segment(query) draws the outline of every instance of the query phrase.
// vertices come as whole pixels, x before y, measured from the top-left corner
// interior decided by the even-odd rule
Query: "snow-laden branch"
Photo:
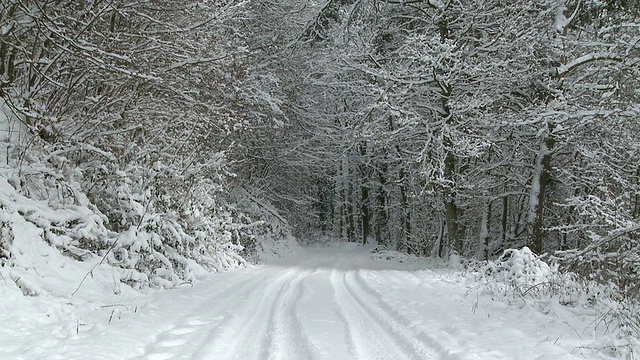
[[[568,19],[566,16],[566,12],[568,9],[566,4],[562,4],[556,11],[556,17],[555,21],[554,26],[558,34],[563,34],[569,25],[577,15],[580,8],[580,1],[574,11]]]
[[[626,227],[618,229],[612,232],[607,236],[599,239],[584,249],[576,253],[577,256],[581,256],[586,254],[591,251],[593,251],[602,246],[622,236],[628,235],[636,232],[640,230],[640,224],[637,223]]]
[[[164,70],[166,72],[178,68],[189,65],[190,66],[197,65],[214,62],[227,58],[233,55],[233,53],[228,54],[217,57],[201,58],[193,58],[177,62],[171,65]]]
[[[556,67],[555,72],[555,77],[563,77],[571,72],[577,68],[586,64],[596,61],[608,61],[621,62],[622,60],[621,58],[608,54],[592,53],[580,57],[560,66]]]
[[[386,2],[391,4],[410,5],[414,4],[425,3],[426,2],[429,6],[440,10],[445,8],[448,6],[443,1],[437,0],[430,0],[426,1],[422,0],[386,0]]]

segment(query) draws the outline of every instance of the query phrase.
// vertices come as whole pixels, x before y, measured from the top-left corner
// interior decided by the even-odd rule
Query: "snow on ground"
[[[493,299],[470,280],[451,269],[427,269],[427,265],[407,258],[373,254],[368,249],[354,246],[327,248],[303,248],[294,254],[267,264],[225,273],[213,274],[206,280],[180,289],[141,294],[123,285],[116,287],[105,278],[89,278],[74,297],[69,294],[78,285],[79,279],[62,281],[38,296],[25,297],[9,278],[0,279],[0,359],[216,359],[447,359],[451,360],[496,359],[608,359],[608,355],[598,347],[602,336],[593,330],[593,317],[581,315],[562,307],[552,308],[546,314],[526,305],[513,306]],[[78,274],[87,269],[76,269]]]

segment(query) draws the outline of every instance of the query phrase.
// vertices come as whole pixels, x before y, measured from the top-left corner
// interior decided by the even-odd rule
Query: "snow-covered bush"
[[[575,249],[556,252],[555,256],[563,265],[566,269],[581,275],[583,277],[604,284],[614,283],[626,296],[640,300],[640,243],[638,239],[638,225],[632,226],[611,231],[609,235],[601,236],[595,233],[590,233],[592,243],[582,250]]]
[[[568,306],[576,306],[595,302],[598,293],[602,292],[602,287],[595,283],[587,281],[574,273],[561,271],[558,264],[548,264],[539,256],[535,254],[527,247],[519,249],[507,249],[497,260],[476,263],[470,265],[470,269],[479,279],[486,290],[491,293],[509,299],[532,299],[536,300],[554,298],[558,303]]]
[[[234,203],[232,210],[242,221],[233,225],[233,235],[244,248],[242,255],[250,261],[258,263],[273,257],[277,257],[289,252],[298,247],[297,241],[287,220],[280,216],[277,210],[272,206],[247,190],[240,188],[236,188],[231,191],[229,195],[230,202]]]
[[[479,281],[484,291],[491,294],[494,298],[501,299],[509,303],[515,303],[520,306],[525,303],[536,308],[545,313],[549,312],[559,305],[571,307],[577,316],[594,316],[593,327],[607,334],[613,334],[626,339],[640,336],[640,306],[637,301],[629,297],[613,282],[604,284],[568,271],[561,270],[557,264],[550,265],[526,247],[519,249],[507,249],[498,260],[472,263],[467,270]],[[621,354],[625,352],[623,343],[616,345],[615,351]]]
[[[167,287],[183,281],[193,281],[207,271],[222,271],[243,266],[246,262],[239,254],[243,247],[234,238],[232,232],[241,219],[232,216],[223,205],[218,204],[218,196],[223,185],[204,175],[206,171],[219,172],[223,158],[212,156],[213,161],[208,164],[197,164],[185,172],[157,161],[150,165],[130,163],[119,166],[115,163],[102,163],[98,166],[85,170],[84,186],[87,190],[87,197],[106,218],[105,227],[110,235],[93,243],[95,247],[103,252],[109,264],[130,270],[122,280],[132,284],[147,282]]]
[[[209,161],[193,164],[185,170],[166,164],[159,160],[149,163],[118,159],[111,153],[86,144],[57,143],[48,144],[37,139],[28,148],[15,144],[12,149],[22,152],[20,165],[12,159],[1,175],[5,190],[2,195],[3,211],[0,215],[0,260],[3,264],[13,256],[29,256],[12,250],[13,228],[17,222],[27,222],[38,228],[41,239],[74,261],[97,261],[112,266],[117,280],[138,288],[149,286],[172,287],[186,281],[191,282],[211,271],[222,271],[245,266],[247,259],[257,259],[257,253],[269,247],[264,240],[282,237],[278,227],[289,228],[286,224],[268,224],[272,219],[256,212],[250,215],[231,203],[225,193],[227,172],[224,168],[224,155],[212,154]],[[247,250],[243,245],[252,245]]]
[[[538,287],[545,286],[552,283],[554,277],[558,275],[557,267],[552,267],[537,256],[527,247],[520,249],[507,249],[498,260],[487,262],[483,269],[482,276],[485,281],[505,284],[512,290],[522,295]]]
[[[10,220],[4,210],[4,206],[0,205],[0,266],[4,265],[10,259],[12,255],[10,249],[11,244],[13,239],[13,233],[12,229],[10,225]]]
[[[109,4],[109,11],[87,11],[82,2],[58,3],[43,7],[25,1],[0,9],[5,36],[2,45],[7,49],[0,76],[0,148],[5,166],[0,168],[0,201],[9,217],[6,222],[0,217],[0,262],[15,256],[36,267],[37,257],[22,253],[9,233],[21,222],[29,225],[31,239],[40,239],[74,261],[89,261],[112,268],[115,279],[135,286],[173,286],[185,281],[193,281],[206,272],[236,268],[288,235],[288,223],[263,211],[255,211],[228,196],[234,178],[225,155],[242,136],[251,121],[261,122],[266,115],[256,106],[227,97],[231,88],[236,95],[247,92],[247,74],[236,61],[230,62],[222,54],[233,54],[246,43],[245,35],[226,36],[231,23],[235,23],[242,4],[221,6],[216,2],[187,1],[167,9],[140,3]],[[276,99],[267,103],[278,107]],[[78,34],[72,38],[60,34]]]

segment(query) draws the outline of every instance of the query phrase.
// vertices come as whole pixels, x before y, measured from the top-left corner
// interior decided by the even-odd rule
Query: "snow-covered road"
[[[405,263],[375,259],[363,248],[340,248],[336,249],[304,249],[292,256],[268,264],[212,276],[210,281],[201,282],[192,287],[141,296],[117,305],[85,313],[71,334],[55,337],[44,343],[2,354],[10,358],[39,359],[290,359],[581,359],[585,357],[570,353],[583,345],[589,334],[575,335],[583,329],[575,329],[559,315],[546,316],[529,308],[519,309],[469,291],[469,287],[454,280],[449,270],[408,270]]]

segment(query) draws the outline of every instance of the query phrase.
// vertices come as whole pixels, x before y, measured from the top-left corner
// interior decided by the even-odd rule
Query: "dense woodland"
[[[507,249],[525,246],[597,281],[616,283],[623,292],[635,293],[640,273],[640,4],[637,0],[449,0],[209,1],[123,0],[103,1],[3,0],[0,6],[0,95],[10,124],[6,138],[6,180],[20,195],[39,204],[13,208],[3,200],[2,209],[42,228],[42,239],[72,257],[102,256],[114,266],[127,271],[120,281],[165,285],[193,278],[194,267],[217,270],[234,267],[282,242],[324,234],[354,242],[369,242],[423,256],[492,259]],[[3,215],[0,262],[12,263],[12,217]]]

